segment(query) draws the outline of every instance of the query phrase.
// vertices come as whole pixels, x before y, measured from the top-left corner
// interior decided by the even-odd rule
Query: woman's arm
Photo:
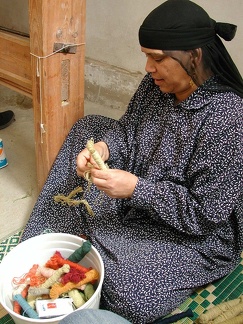
[[[150,179],[139,178],[132,197],[130,201],[130,206],[151,211],[151,215],[166,222],[166,223],[183,232],[201,235],[208,233],[223,222],[229,222],[239,198],[242,193],[243,175],[243,157],[242,142],[243,144],[242,132],[243,126],[241,113],[232,117],[230,112],[228,116],[223,117],[217,121],[214,115],[207,120],[198,138],[194,152],[187,170],[187,184],[183,185],[172,181],[167,181],[151,182]]]

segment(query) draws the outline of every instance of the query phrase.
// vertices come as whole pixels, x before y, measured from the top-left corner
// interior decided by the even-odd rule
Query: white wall
[[[14,30],[24,33],[28,33],[29,31],[28,18],[28,0],[0,0],[0,26]]]
[[[142,78],[144,73],[145,57],[141,52],[138,40],[138,30],[143,21],[150,11],[165,1],[163,0],[86,0],[86,53],[85,76],[85,95],[88,100],[99,103],[105,106],[121,110],[125,110],[130,99]],[[217,21],[233,23],[239,27],[235,38],[230,42],[224,42],[237,66],[243,76],[243,62],[242,58],[243,48],[243,0],[194,0],[194,2],[203,7],[213,19]],[[28,0],[0,0],[0,24],[9,28],[17,29],[23,32],[28,32]],[[51,2],[55,0],[50,0],[50,10],[52,10]]]
[[[86,0],[87,13],[86,32],[86,56],[92,59],[100,61],[123,68],[129,71],[139,71],[143,73],[145,60],[140,50],[137,37],[139,27],[148,13],[164,1],[162,0]],[[238,25],[238,30],[235,39],[230,42],[226,42],[226,46],[242,74],[243,74],[243,60],[241,59],[243,51],[243,0],[195,0],[193,1],[203,7],[214,20],[228,22]],[[0,0],[0,25],[10,28],[16,29],[23,32],[28,33],[28,0]],[[50,0],[50,11],[51,9],[51,2],[55,0]]]
[[[93,59],[100,61],[132,71],[139,71],[144,73],[144,67],[145,59],[140,50],[138,39],[138,29],[142,22],[149,12],[165,1],[153,0],[148,1],[142,0],[87,0],[86,47],[86,56]],[[195,0],[194,2],[203,7],[213,19],[224,22],[228,22],[238,25],[238,30],[236,36],[231,42],[226,42],[226,46],[240,71],[243,75],[243,62],[242,58],[243,48],[243,0]]]

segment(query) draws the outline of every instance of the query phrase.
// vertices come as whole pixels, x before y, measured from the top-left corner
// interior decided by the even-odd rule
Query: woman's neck
[[[179,93],[175,93],[175,104],[178,104],[186,99],[200,86],[207,80],[214,75],[211,70],[207,70],[196,73],[195,74],[195,80],[191,79],[189,82],[189,87],[184,91]]]
[[[191,81],[189,83],[189,87],[185,90],[184,91],[179,93],[175,93],[175,103],[176,105],[188,98],[198,87],[191,78]]]

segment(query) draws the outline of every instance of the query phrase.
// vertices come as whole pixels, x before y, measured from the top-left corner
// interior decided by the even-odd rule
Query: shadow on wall
[[[125,111],[130,100],[136,90],[144,75],[140,72],[134,73],[127,71],[126,70],[97,61],[86,59],[85,68],[85,99],[86,99],[92,102],[98,103],[112,109],[116,109],[120,110]]]

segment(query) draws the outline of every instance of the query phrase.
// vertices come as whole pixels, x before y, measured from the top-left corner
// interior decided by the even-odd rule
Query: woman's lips
[[[159,86],[159,84],[160,86],[162,82],[163,84],[164,79],[155,79],[154,77],[154,83]]]

